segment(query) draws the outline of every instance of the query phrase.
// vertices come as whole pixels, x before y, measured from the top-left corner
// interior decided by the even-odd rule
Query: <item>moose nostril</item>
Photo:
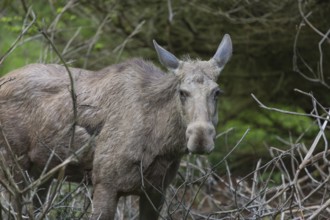
[[[211,136],[215,136],[216,133],[214,127],[210,126],[208,126],[206,130],[207,130],[207,134]]]
[[[192,128],[188,128],[186,132],[186,136],[191,136],[193,133],[193,129]]]
[[[208,128],[207,131],[208,135],[212,135],[213,133],[213,129],[212,128]]]

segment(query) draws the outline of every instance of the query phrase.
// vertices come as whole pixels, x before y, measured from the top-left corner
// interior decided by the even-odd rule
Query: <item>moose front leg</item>
[[[118,200],[118,197],[117,192],[112,189],[112,188],[105,184],[97,184],[94,186],[93,201],[93,213],[90,219],[93,220],[113,220],[115,216],[116,209]]]
[[[165,194],[161,192],[154,189],[153,190],[149,190],[141,193],[140,196],[139,207],[140,215],[140,220],[149,220],[154,219],[156,220],[160,214],[165,197]]]

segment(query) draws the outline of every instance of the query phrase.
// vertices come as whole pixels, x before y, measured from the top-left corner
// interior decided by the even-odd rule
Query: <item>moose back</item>
[[[134,59],[123,63],[110,66],[96,72],[75,68],[70,68],[75,87],[74,92],[76,96],[76,115],[74,111],[70,80],[66,68],[60,65],[42,64],[33,64],[13,71],[0,79],[0,121],[1,125],[0,144],[0,156],[6,159],[7,165],[12,171],[14,179],[20,187],[24,188],[24,179],[19,167],[28,173],[31,177],[38,178],[46,165],[48,170],[56,166],[88,144],[87,149],[77,154],[78,159],[66,166],[65,173],[68,181],[81,181],[86,174],[91,179],[93,187],[93,213],[90,219],[114,219],[118,198],[122,196],[134,194],[140,196],[140,219],[157,219],[162,206],[165,190],[175,176],[182,156],[188,152],[200,154],[209,153],[213,150],[217,121],[217,99],[221,91],[216,82],[220,73],[232,54],[232,44],[230,36],[225,34],[214,56],[209,61],[193,60],[180,60],[153,41],[160,61],[167,69],[168,73],[163,72],[151,63],[140,59]],[[0,169],[0,179],[6,173]]]

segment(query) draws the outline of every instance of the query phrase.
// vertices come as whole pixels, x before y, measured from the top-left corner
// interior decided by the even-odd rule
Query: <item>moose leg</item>
[[[149,190],[151,191],[142,192],[140,195],[139,207],[140,213],[140,220],[144,220],[157,219],[160,214],[164,200],[164,195],[163,193],[156,190]]]
[[[90,219],[93,220],[113,220],[115,216],[116,209],[118,200],[117,192],[115,191],[110,187],[104,184],[97,184],[94,186],[93,201],[93,213]]]

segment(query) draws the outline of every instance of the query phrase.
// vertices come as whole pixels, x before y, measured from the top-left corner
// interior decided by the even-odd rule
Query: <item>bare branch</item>
[[[23,26],[23,28],[20,34],[16,39],[11,46],[5,53],[5,54],[0,57],[0,66],[6,58],[7,57],[14,51],[17,46],[17,45],[19,42],[25,35],[35,23],[36,21],[36,17],[33,11],[32,11],[30,7],[26,12],[26,18],[24,19],[27,19],[27,17],[31,17],[32,19],[30,23],[29,23],[25,26]],[[25,25],[25,22],[24,23]]]

